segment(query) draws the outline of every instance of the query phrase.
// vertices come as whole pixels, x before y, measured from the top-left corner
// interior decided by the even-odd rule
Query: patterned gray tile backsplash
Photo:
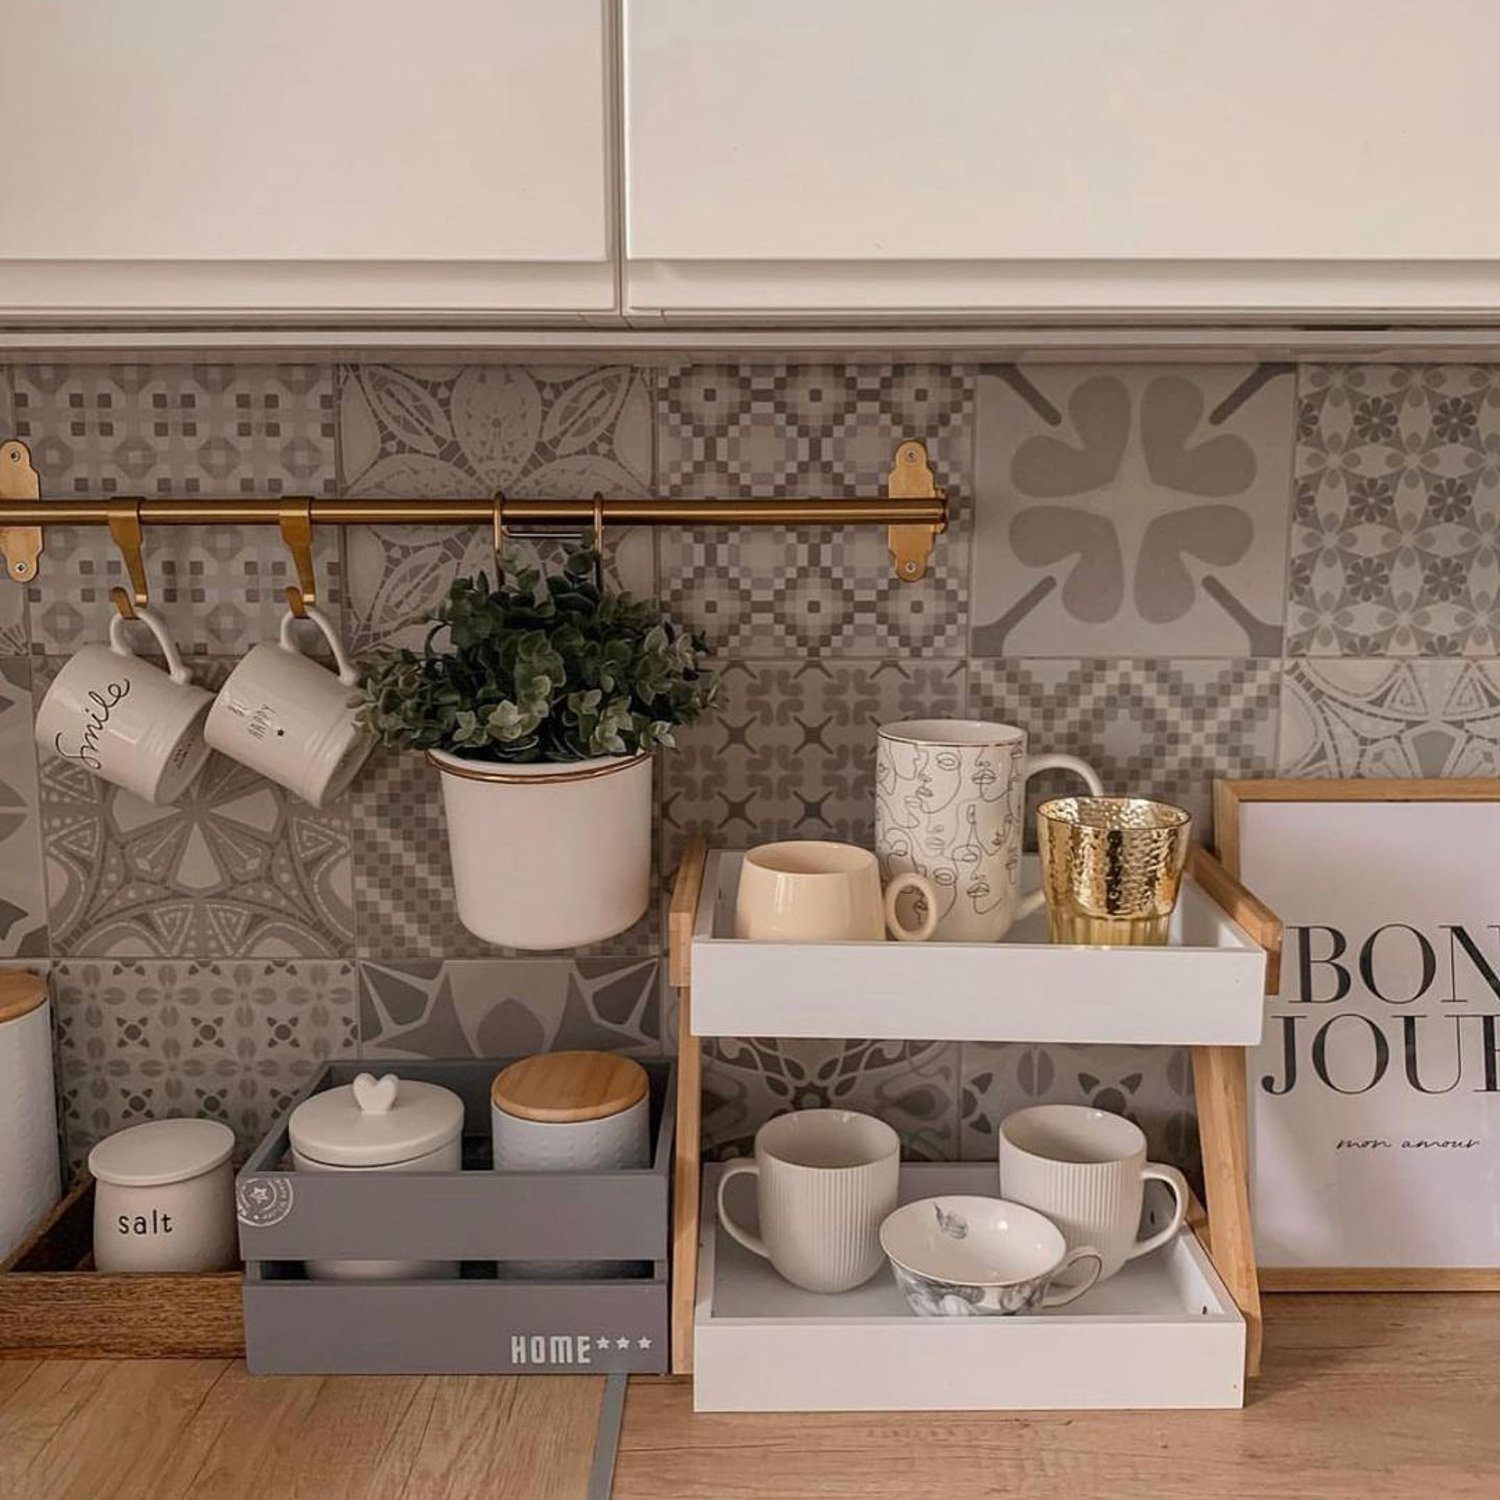
[[[894,582],[882,531],[609,530],[611,576],[665,601],[711,634],[725,674],[722,711],[661,758],[657,779],[660,882],[693,833],[739,847],[777,836],[870,840],[875,725],[904,716],[991,716],[1026,726],[1035,749],[1082,753],[1112,785],[1186,802],[1206,838],[1213,776],[1500,775],[1500,367],[830,363],[661,365],[0,367],[0,427],[33,445],[45,495],[224,493],[780,496],[883,491],[897,441],[921,436],[955,510],[926,581]],[[103,633],[118,562],[103,530],[53,528],[34,588],[0,587],[0,961],[55,965],[67,1128],[74,1160],[102,1132],[153,1114],[202,1111],[230,1119],[246,1141],[266,1125],[319,1055],[358,1048],[383,1058],[498,1054],[548,1046],[608,1046],[646,1055],[675,1047],[675,993],[664,983],[661,909],[622,936],[583,954],[505,954],[468,935],[454,913],[438,782],[419,756],[378,753],[344,804],[319,814],[218,757],[180,808],[152,809],[33,749],[30,715],[60,657]],[[711,1150],[743,1153],[769,1113],[819,1103],[870,1109],[899,1125],[910,1155],[992,1157],[997,1119],[1033,1099],[1087,1100],[1137,1117],[1159,1156],[1190,1164],[1196,1144],[1187,1056],[1179,1050],[724,1038],[709,1047],[704,1117]],[[279,621],[289,561],[272,527],[152,530],[146,564],[169,624],[210,683]],[[318,534],[320,575],[356,651],[421,641],[420,625],[456,574],[494,566],[486,527],[362,527]],[[511,539],[512,563],[559,560],[573,539]]]
[[[692,529],[662,533],[660,549],[662,595],[669,607],[706,633],[714,650],[725,658],[804,653],[830,657],[902,654],[962,656],[967,619],[967,536],[972,460],[972,372],[964,367],[785,365],[745,366],[696,365],[669,367],[658,376],[658,475],[663,494],[717,499],[885,493],[897,443],[911,436],[925,440],[938,485],[948,489],[953,520],[923,581],[906,585],[894,579],[881,528],[805,529],[785,534],[769,529]]]
[[[1004,720],[1027,729],[1032,753],[1064,750],[1081,756],[1096,768],[1108,792],[1135,792],[1188,807],[1199,840],[1210,841],[1212,779],[1269,775],[1274,769],[1281,668],[1279,662],[1245,659],[1039,660],[974,661],[971,668],[971,706],[976,716]],[[1061,772],[1044,772],[1032,781],[1029,802],[1077,791],[1076,778]]]
[[[657,959],[534,958],[466,961],[361,962],[359,980],[359,1024],[362,1049],[370,1056],[437,1058],[498,1056],[556,1049],[601,1048],[654,1056],[661,1051]]]
[[[234,959],[221,962],[124,962],[69,960],[54,964],[61,1106],[71,1165],[80,1165],[92,1143],[118,1129],[153,1118],[199,1114],[224,1121],[236,1131],[240,1152],[248,1151],[282,1113],[320,1061],[356,1050],[353,963]]]
[[[1156,365],[1135,367],[1000,367],[978,377],[973,651],[976,656],[1281,656],[1294,374],[1285,366]]]
[[[369,364],[339,371],[339,463],[347,493],[358,496],[433,498],[501,494],[514,498],[643,497],[651,492],[654,409],[648,373],[627,366],[527,368],[504,366],[402,368]],[[383,645],[420,645],[425,632],[411,621],[435,610],[453,577],[495,568],[491,535],[485,528],[359,526],[348,529],[350,644],[357,653]],[[607,533],[609,568],[616,582],[639,593],[651,593],[655,580],[653,540],[649,532],[628,528]],[[513,567],[558,562],[577,540],[538,542],[521,538],[509,543],[508,563]]]
[[[1500,370],[1493,366],[1313,366],[1303,372],[1299,404],[1294,521],[1292,530],[1288,654],[1300,656],[1488,656],[1500,653]]]
[[[196,366],[23,365],[14,369],[14,434],[30,445],[45,499],[84,495],[152,496],[329,495],[336,492],[335,415],[332,371],[325,366]],[[154,527],[146,536],[145,558],[153,596],[185,655],[231,655],[275,634],[284,610],[283,588],[296,579],[286,551],[273,527]],[[109,615],[108,588],[123,581],[121,563],[104,528],[49,528],[38,582],[29,589],[32,648],[42,654],[67,654],[102,635]],[[341,567],[338,535],[319,532],[316,555],[323,597],[337,619]]]

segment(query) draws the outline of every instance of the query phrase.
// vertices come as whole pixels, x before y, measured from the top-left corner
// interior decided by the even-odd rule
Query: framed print
[[[1284,919],[1285,935],[1278,991],[1268,996],[1263,1042],[1247,1052],[1252,1216],[1262,1286],[1268,1290],[1500,1289],[1500,780],[1296,780],[1220,781],[1215,788],[1216,836],[1222,863]]]

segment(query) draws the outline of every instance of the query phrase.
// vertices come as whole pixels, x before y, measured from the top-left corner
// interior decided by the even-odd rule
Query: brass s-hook
[[[603,492],[596,492],[593,498],[593,537],[594,571],[596,588],[602,594],[604,586],[603,563]]]
[[[307,619],[307,606],[317,604],[317,588],[312,556],[312,502],[309,497],[284,500],[278,507],[278,519],[281,538],[291,553],[298,584],[284,589],[290,612],[298,619]]]
[[[149,607],[149,596],[143,557],[143,534],[140,513],[142,501],[138,499],[111,500],[107,505],[108,528],[112,541],[120,551],[130,586],[130,591],[117,585],[110,590],[110,599],[121,616],[127,619],[137,619],[137,609]]]

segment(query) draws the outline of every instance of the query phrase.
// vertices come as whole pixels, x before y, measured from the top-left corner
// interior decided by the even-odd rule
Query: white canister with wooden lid
[[[292,1113],[288,1125],[294,1165],[300,1172],[456,1172],[461,1168],[463,1102],[452,1090],[423,1081],[360,1073],[351,1084],[324,1090],[303,1101]],[[455,1260],[308,1260],[306,1273],[312,1278],[336,1280],[401,1279],[444,1279],[458,1276],[460,1268]]]
[[[620,1055],[594,1051],[563,1051],[526,1058],[505,1068],[494,1080],[491,1093],[494,1165],[497,1170],[566,1172],[641,1169],[650,1165],[650,1083],[641,1064]],[[624,1273],[624,1263],[576,1261],[536,1262],[502,1262],[501,1274],[512,1276],[569,1278],[614,1276]]]
[[[0,972],[0,1260],[21,1243],[59,1198],[60,1179],[50,1006],[46,979],[26,971]]]

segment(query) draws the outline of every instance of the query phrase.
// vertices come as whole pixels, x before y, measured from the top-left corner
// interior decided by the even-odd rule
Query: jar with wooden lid
[[[564,1051],[531,1057],[508,1066],[495,1078],[491,1092],[494,1165],[497,1170],[566,1172],[641,1169],[650,1165],[650,1085],[644,1069],[630,1058],[594,1051]],[[570,1279],[619,1276],[628,1273],[628,1263],[573,1261],[516,1261],[500,1263],[499,1274],[510,1277]]]

